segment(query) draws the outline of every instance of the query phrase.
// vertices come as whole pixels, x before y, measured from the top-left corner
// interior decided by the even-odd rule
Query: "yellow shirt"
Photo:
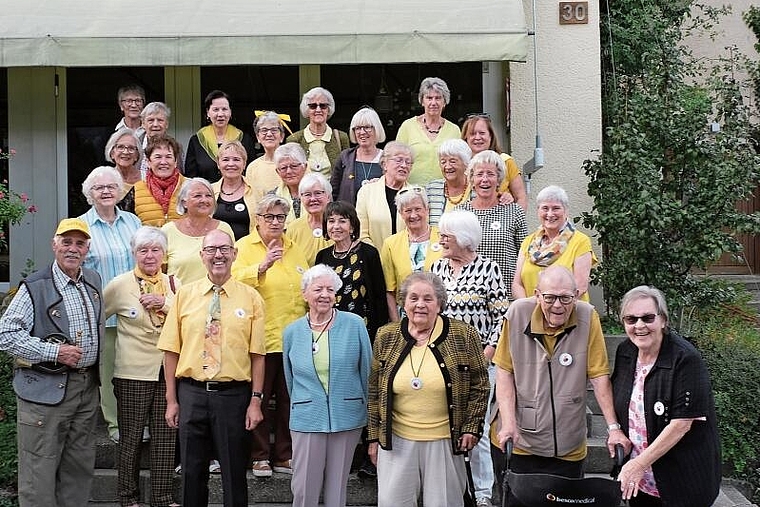
[[[305,256],[289,238],[283,236],[283,257],[272,265],[262,277],[258,273],[259,263],[265,259],[267,250],[256,230],[237,241],[238,255],[232,267],[232,275],[238,280],[256,289],[264,300],[266,310],[265,329],[266,351],[270,353],[275,352],[282,352],[282,334],[286,326],[306,314],[307,306],[301,294],[301,278],[308,266]]]
[[[166,234],[168,246],[166,255],[167,273],[174,276],[186,284],[207,277],[207,271],[200,256],[204,236],[196,237],[186,235],[179,230],[174,222],[169,222],[160,228]],[[234,235],[230,226],[225,222],[219,221],[217,229],[227,233],[234,239]]]
[[[434,140],[431,140],[415,116],[402,122],[395,139],[411,147],[414,155],[414,163],[408,179],[408,184],[426,185],[433,180],[441,177],[438,155],[438,148],[445,140],[461,138],[461,131],[456,124],[444,119],[444,123]]]
[[[312,230],[309,224],[308,217],[308,213],[303,213],[300,217],[288,225],[286,234],[302,251],[310,267],[314,265],[316,256],[319,251],[333,245],[333,241],[326,238],[322,231],[321,226],[316,229]]]
[[[203,369],[201,360],[205,335],[205,329],[209,306],[213,293],[213,285],[207,277],[181,287],[176,295],[174,304],[167,316],[158,344],[160,350],[177,353],[179,357],[176,373],[177,378],[186,377],[201,381],[209,380],[224,381],[251,381],[251,363],[250,354],[265,354],[264,333],[264,303],[257,291],[231,278],[223,284],[220,296],[221,304],[221,332],[222,346],[221,369],[214,377],[209,378]]]
[[[409,248],[409,235],[406,229],[387,238],[383,244],[380,255],[387,292],[397,291],[402,282],[412,271],[412,267]],[[426,251],[424,265],[424,271],[429,271],[432,264],[442,256],[442,249],[439,242],[440,237],[438,227],[431,227],[430,238]]]
[[[563,266],[573,272],[574,263],[576,258],[590,252],[592,256],[592,267],[596,265],[598,261],[591,248],[590,238],[586,235],[576,230],[569,242],[565,250],[554,262],[551,266]],[[520,279],[525,290],[526,296],[532,296],[537,285],[539,273],[547,268],[536,265],[530,261],[527,251],[530,244],[535,238],[536,234],[535,232],[523,239],[520,250],[524,257]],[[587,302],[591,301],[587,290],[580,299]]]
[[[256,190],[260,196],[265,194],[281,184],[281,180],[276,170],[276,166],[273,160],[268,162],[263,155],[253,161],[247,166],[245,176],[246,181]]]
[[[587,377],[591,379],[610,374],[607,352],[598,313],[594,310],[590,327],[588,341],[587,370]],[[550,358],[553,354],[557,338],[565,329],[576,324],[577,316],[573,310],[565,326],[560,329],[548,331],[544,327],[544,320],[540,305],[536,305],[531,318],[531,332],[544,335],[544,344]],[[500,339],[493,358],[493,363],[510,373],[514,372],[510,348],[509,322],[505,319]],[[580,446],[561,458],[568,461],[578,461],[584,458],[587,452],[585,440]],[[498,425],[493,425],[490,434],[493,441]],[[522,450],[515,448],[514,453],[519,454],[530,454]]]

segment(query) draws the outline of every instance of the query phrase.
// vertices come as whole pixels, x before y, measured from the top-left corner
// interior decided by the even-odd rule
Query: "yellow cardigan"
[[[356,209],[360,224],[360,229],[359,239],[374,246],[380,251],[385,239],[392,235],[391,221],[389,217],[390,213],[385,194],[385,176],[360,188],[357,194]],[[396,215],[397,232],[404,230],[406,226],[398,211]],[[405,183],[402,189],[407,188],[409,184]]]

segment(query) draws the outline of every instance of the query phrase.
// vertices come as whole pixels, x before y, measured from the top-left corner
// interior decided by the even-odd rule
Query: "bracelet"
[[[608,434],[613,431],[616,430],[621,430],[621,425],[618,423],[614,423],[607,426],[607,430]]]
[[[252,391],[251,396],[253,398],[255,397],[261,399],[259,400],[263,400],[264,394],[263,396],[263,392],[256,391]]]

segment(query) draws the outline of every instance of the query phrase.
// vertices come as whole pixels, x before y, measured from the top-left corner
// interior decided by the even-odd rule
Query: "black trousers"
[[[242,383],[231,388],[209,393],[202,387],[180,380],[178,384],[178,399],[180,408],[179,427],[179,436],[182,460],[183,487],[183,507],[208,507],[209,461],[214,453],[220,463],[224,502],[224,507],[248,507],[248,496],[246,475],[250,456],[250,432],[245,430],[245,416],[251,397],[250,384]]]

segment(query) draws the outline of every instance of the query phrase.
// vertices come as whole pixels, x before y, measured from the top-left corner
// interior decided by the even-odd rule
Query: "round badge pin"
[[[243,212],[246,208],[244,204],[242,203],[237,203],[234,208],[236,212]]]
[[[314,342],[312,344],[312,354],[315,355],[319,352],[320,348],[318,343]]]
[[[422,379],[419,379],[421,378],[415,376],[411,379],[410,384],[413,390],[419,390],[422,388],[423,384]]]
[[[653,409],[655,414],[659,416],[663,415],[665,411],[665,408],[664,404],[660,401],[656,401],[653,407]]]
[[[431,245],[430,247],[432,251],[437,252],[441,250],[441,246],[440,243],[437,242],[432,244]]]
[[[323,230],[320,228],[317,228],[313,229],[312,233],[315,238],[319,238],[323,237]]]
[[[244,318],[245,316],[245,311],[241,308],[239,308],[235,310],[235,315],[239,318]]]
[[[490,225],[490,229],[496,231],[501,229],[501,223],[498,221],[493,221]]]
[[[559,361],[560,365],[565,366],[570,366],[573,362],[573,357],[568,353],[562,353],[560,356]]]
[[[129,311],[129,318],[133,319],[137,317],[138,313],[137,309],[135,308],[130,308]]]

